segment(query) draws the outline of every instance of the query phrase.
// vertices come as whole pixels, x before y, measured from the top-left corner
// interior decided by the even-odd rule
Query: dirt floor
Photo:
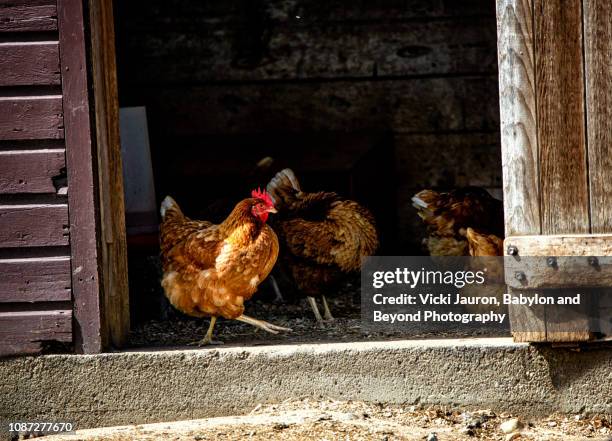
[[[191,441],[212,440],[251,440],[255,441],[288,440],[378,440],[382,441],[403,440],[451,440],[462,441],[479,439],[486,440],[599,440],[612,440],[612,431],[609,417],[589,417],[582,415],[556,416],[540,420],[516,419],[511,414],[496,414],[488,410],[465,411],[442,408],[431,408],[423,409],[413,406],[387,406],[357,402],[349,402],[300,400],[269,406],[258,406],[247,415],[238,417],[225,417],[169,423],[161,423],[79,431],[69,435],[48,437],[49,440],[117,441],[140,440],[146,441],[161,440]]]
[[[427,329],[421,324],[415,325],[414,329],[395,333],[363,328],[361,317],[361,303],[358,279],[346,283],[339,293],[329,299],[331,311],[336,320],[321,325],[316,322],[311,309],[305,299],[293,299],[283,303],[270,301],[271,295],[267,293],[246,303],[245,314],[274,324],[292,329],[291,333],[270,334],[238,321],[218,319],[215,329],[214,338],[228,346],[249,346],[290,343],[352,342],[357,341],[375,341],[412,338],[506,337],[510,335],[508,331],[491,327],[463,326],[465,327],[439,325],[435,328]],[[130,337],[130,346],[141,347],[185,346],[196,342],[204,336],[209,323],[209,319],[194,319],[181,314],[168,305],[165,314],[166,320],[151,320],[135,325]],[[321,301],[318,308],[323,312]]]

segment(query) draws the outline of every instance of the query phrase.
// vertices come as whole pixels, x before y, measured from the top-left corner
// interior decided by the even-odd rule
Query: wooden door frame
[[[94,158],[90,122],[83,6],[80,0],[57,0],[60,49],[60,63],[62,79],[64,123],[67,167],[71,258],[71,272],[73,299],[73,331],[75,350],[79,353],[96,353],[102,351],[102,332],[100,312],[100,297],[101,291],[97,244],[99,233],[99,224],[97,219],[95,191],[97,187],[93,165]]]
[[[129,331],[129,304],[127,282],[127,267],[122,175],[118,121],[118,97],[117,93],[112,8],[112,0],[57,0],[62,80],[68,187],[71,258],[71,270],[74,318],[73,326],[75,350],[79,353],[98,353],[111,346],[122,347]]]
[[[119,125],[119,108],[115,48],[114,20],[112,0],[87,0],[89,16],[89,44],[91,87],[95,115],[94,126],[98,174],[100,229],[101,234],[99,247],[103,292],[102,311],[102,320],[105,338],[103,342],[104,346],[121,347],[125,345],[130,326],[128,276],[123,177]]]

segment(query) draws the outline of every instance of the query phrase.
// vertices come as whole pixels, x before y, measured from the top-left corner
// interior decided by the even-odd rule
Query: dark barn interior
[[[381,255],[420,255],[424,229],[411,204],[412,195],[423,188],[446,189],[469,185],[481,186],[501,199],[501,160],[499,129],[495,2],[491,0],[387,0],[379,1],[251,0],[203,1],[190,0],[115,1],[115,18],[120,106],[146,106],[157,201],[171,193],[189,216],[221,221],[235,203],[255,187],[264,185],[274,171],[287,166],[296,170],[307,190],[333,190],[359,201],[374,211],[381,231]],[[157,276],[143,257],[156,255],[156,238],[129,238],[131,299],[135,324],[154,316],[150,291],[160,290]],[[256,170],[256,163],[266,156],[274,159],[271,170]]]

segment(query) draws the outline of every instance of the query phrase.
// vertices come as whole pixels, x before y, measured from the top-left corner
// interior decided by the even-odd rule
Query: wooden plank
[[[542,234],[586,233],[590,231],[585,125],[584,85],[583,80],[581,0],[534,0],[535,20],[535,48],[540,168],[540,189]]]
[[[612,9],[608,0],[584,0],[583,5],[586,96],[587,104],[587,123],[590,189],[591,229],[592,233],[612,233],[612,194],[610,190],[612,186],[612,71],[610,67],[610,61],[612,57]]]
[[[229,134],[278,132],[281,127],[283,132],[360,131],[432,132],[458,130],[497,131],[499,126],[497,91],[497,79],[493,76],[478,77],[367,81],[331,81],[296,83],[250,84],[193,87],[135,88],[126,91],[125,105],[146,105],[153,142],[161,136],[172,138],[178,135],[199,136],[210,134]]]
[[[48,42],[38,42],[0,43],[0,59],[4,61],[0,65],[0,86],[56,85],[60,85],[59,58],[59,50],[57,41],[52,41]]]
[[[117,347],[125,346],[130,327],[128,276],[123,177],[119,131],[119,111],[115,57],[115,45],[113,7],[111,0],[93,1],[89,2],[90,20],[92,72],[95,107],[95,120],[97,152],[102,243],[101,261],[104,299],[103,300],[107,344]]]
[[[0,356],[40,352],[43,342],[57,341],[62,342],[72,342],[72,310],[52,310],[45,311],[0,312]]]
[[[101,326],[99,258],[97,248],[100,238],[100,231],[96,213],[95,195],[97,190],[94,170],[95,165],[92,149],[92,135],[90,129],[90,106],[88,98],[87,70],[84,28],[83,5],[80,0],[58,0],[58,17],[62,79],[67,169],[68,169],[68,186],[79,191],[69,191],[68,197],[70,208],[71,248],[72,266],[72,286],[74,301],[75,335],[74,339],[77,352],[86,353],[99,353],[102,348],[102,331]]]
[[[68,206],[63,204],[55,205],[0,205],[0,246],[5,248],[18,247],[64,246],[69,244],[68,221]]]
[[[506,248],[510,245],[516,246],[520,256],[612,256],[612,235],[608,234],[566,234],[562,235],[551,235],[515,236],[507,237],[505,241]]]
[[[546,305],[535,305],[531,307],[520,305],[508,305],[509,317],[513,341],[518,342],[542,342],[547,341],[546,328]],[[509,288],[511,293],[515,294],[519,292]]]
[[[54,179],[65,175],[65,153],[64,149],[49,149],[45,150],[24,150],[0,151],[0,194],[41,193],[57,193],[54,183]]]
[[[550,265],[547,257],[523,257],[519,259],[507,259],[505,270],[506,283],[512,288],[521,289],[559,289],[567,287],[586,288],[604,288],[612,286],[612,257],[598,257],[596,266],[589,263],[589,257],[578,257],[560,256],[555,258],[555,266]],[[520,282],[515,276],[521,272],[525,277]]]
[[[484,187],[501,187],[502,181],[502,174],[499,165],[501,161],[501,151],[499,143],[499,133],[493,133],[413,134],[399,134],[395,136],[394,144],[395,148],[395,167],[399,180],[398,184],[408,188],[450,188],[461,187],[470,185]],[[407,207],[414,217],[414,210],[412,206],[411,199],[414,193],[407,193],[403,197]],[[461,157],[461,161],[457,161],[457,157]]]
[[[228,27],[203,31],[201,27],[188,30],[162,31],[158,28],[130,29],[130,38],[121,41],[121,78],[124,83],[137,85],[193,83],[197,82],[260,81],[288,79],[393,76],[403,77],[420,75],[494,73],[496,69],[495,32],[494,20],[474,19],[465,20],[431,21],[419,23],[369,23],[356,26],[344,23],[302,27],[271,27],[266,30],[266,42],[261,46],[236,43],[252,38],[248,27]]]
[[[43,258],[0,259],[0,273],[2,277],[0,281],[0,303],[13,302],[69,301],[71,300],[70,257],[47,257]]]
[[[57,30],[57,9],[54,1],[45,1],[41,2],[33,1],[11,1],[0,1],[0,33],[5,32],[38,32],[53,31]]]
[[[523,234],[536,234],[540,232],[540,217],[538,181],[538,149],[536,115],[535,73],[533,43],[533,19],[532,0],[497,0],[500,116],[505,225],[506,235]]]
[[[50,95],[37,97],[0,97],[0,140],[54,139],[62,139],[64,134],[63,127],[62,104],[61,96]]]
[[[534,0],[535,49],[539,139],[541,231],[544,235],[590,233],[587,154],[585,116],[582,31],[582,0]],[[563,308],[559,305],[546,306],[547,318],[546,341],[583,341],[591,339],[589,309],[588,298],[575,312],[573,319],[566,324],[548,318],[558,316]]]
[[[297,26],[329,22],[350,22],[359,24],[364,22],[377,21],[387,22],[404,20],[411,21],[434,18],[479,16],[494,17],[494,7],[491,1],[484,0],[465,0],[461,2],[442,0],[387,0],[383,2],[367,0],[354,0],[349,7],[344,0],[330,0],[323,2],[304,0],[281,1],[267,0],[256,3],[245,2],[241,0],[229,0],[221,2],[211,2],[176,0],[151,0],[146,2],[147,7],[143,8],[140,2],[120,2],[116,4],[120,27],[124,21],[140,26],[183,28],[199,28],[213,24],[234,25],[260,21]]]

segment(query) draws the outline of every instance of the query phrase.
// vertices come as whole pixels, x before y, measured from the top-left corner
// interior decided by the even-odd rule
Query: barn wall
[[[63,108],[60,68],[60,48],[56,0],[42,0],[32,1],[17,0],[9,2],[0,2],[0,356],[12,354],[38,352],[50,342],[72,343],[72,300],[68,210]]]
[[[223,148],[218,136],[273,138],[278,134],[300,134],[329,131],[354,132],[387,132],[393,135],[400,241],[406,253],[416,251],[423,231],[410,204],[411,194],[424,187],[444,188],[470,184],[499,189],[501,181],[497,79],[495,6],[493,0],[389,0],[383,1],[235,0],[208,2],[189,0],[116,1],[120,105],[147,105],[157,189],[161,193],[180,185],[181,170],[189,169],[194,157],[189,151]],[[166,170],[170,163],[177,171],[174,175]]]

